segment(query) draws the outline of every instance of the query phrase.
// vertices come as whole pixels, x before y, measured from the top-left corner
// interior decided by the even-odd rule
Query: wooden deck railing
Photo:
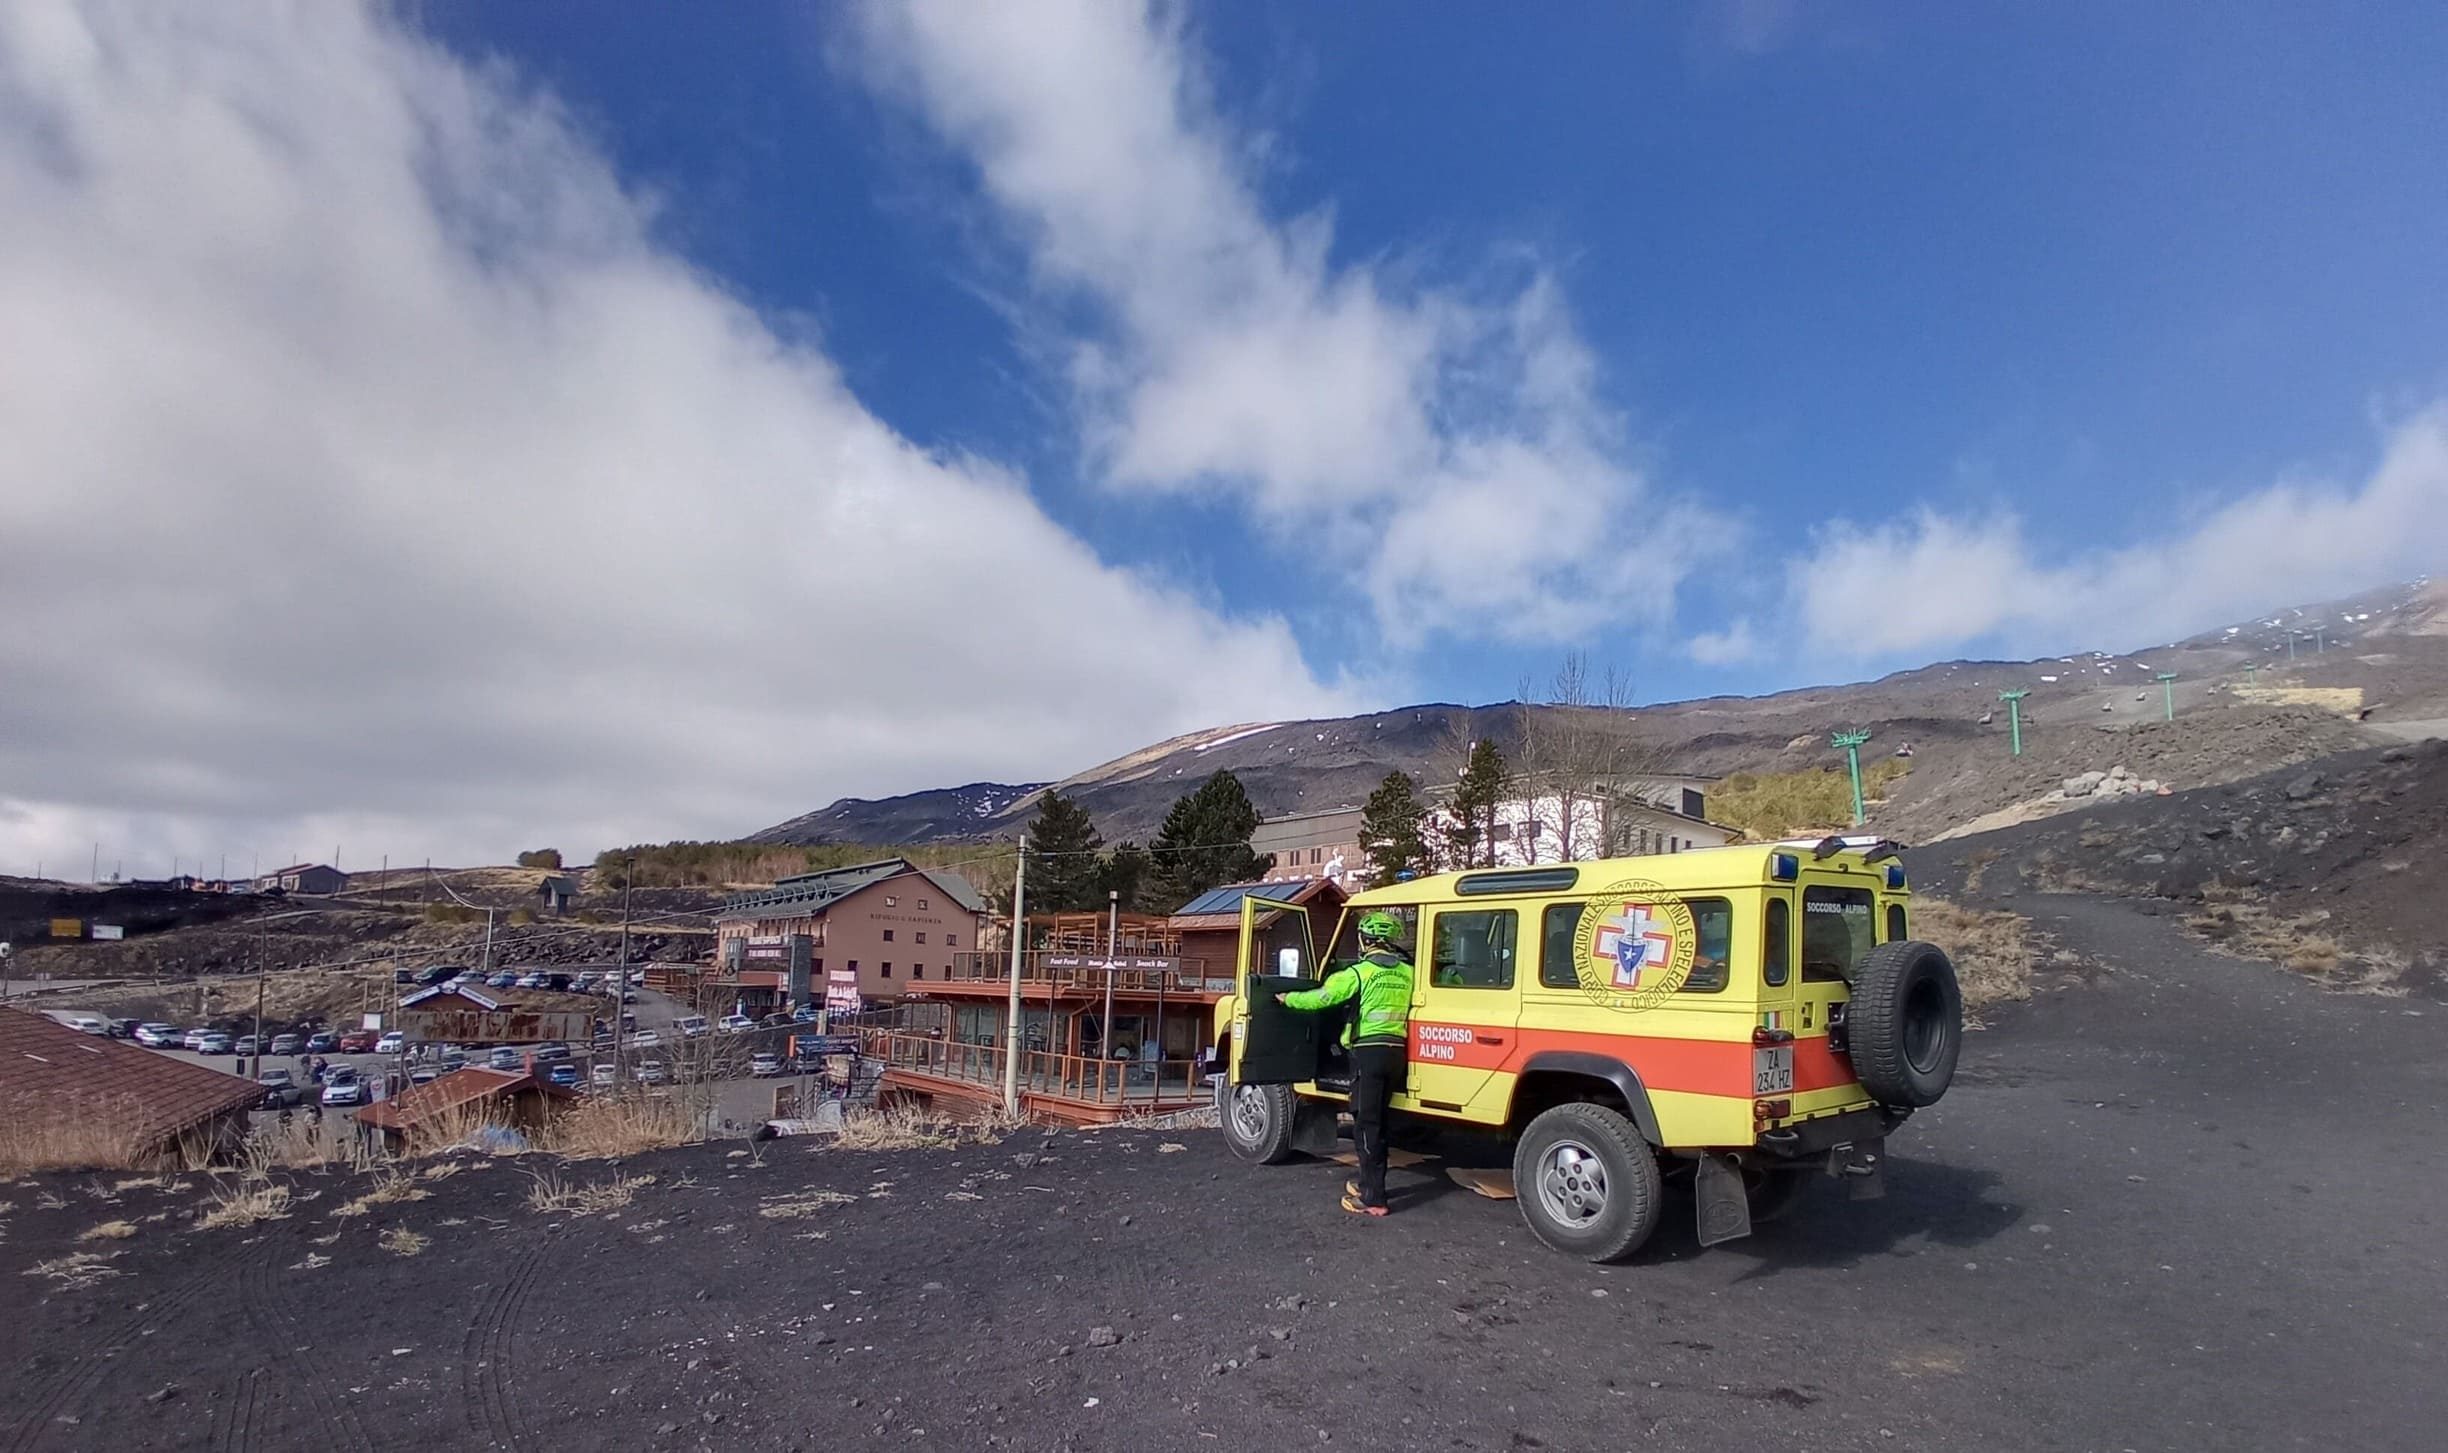
[[[1196,1060],[1112,1060],[1024,1049],[1019,1062],[1019,1087],[1025,1092],[1102,1105],[1184,1105],[1204,1102],[1209,1092]],[[900,1069],[982,1085],[1001,1086],[1004,1075],[1004,1053],[1000,1046],[893,1033],[871,1034],[867,1052],[882,1059],[887,1069]]]
[[[1030,951],[1022,955],[1021,976],[1024,989],[1103,993],[1109,976],[1117,993],[1222,993],[1231,991],[1231,964],[1198,958],[1135,959],[1126,954],[1117,955],[1110,970],[1102,956],[1053,951]],[[1009,955],[967,952],[956,955],[941,983],[1009,983]]]

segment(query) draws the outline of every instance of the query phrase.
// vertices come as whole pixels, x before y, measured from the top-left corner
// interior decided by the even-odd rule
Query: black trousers
[[[1359,1045],[1350,1050],[1353,1073],[1350,1107],[1354,1118],[1360,1200],[1367,1206],[1386,1206],[1385,1182],[1387,1163],[1386,1121],[1389,1098],[1403,1082],[1406,1063],[1405,1045]]]

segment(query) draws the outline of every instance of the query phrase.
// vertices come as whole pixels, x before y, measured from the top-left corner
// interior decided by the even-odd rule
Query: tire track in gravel
[[[512,1259],[510,1273],[487,1293],[467,1331],[461,1347],[463,1407],[469,1433],[487,1447],[519,1449],[530,1441],[509,1377],[518,1321],[536,1282],[538,1271],[553,1243],[541,1240]]]
[[[220,1453],[250,1453],[256,1446],[257,1405],[260,1395],[261,1369],[249,1369],[227,1385],[226,1410],[215,1415],[209,1444]]]
[[[335,1381],[328,1358],[312,1355],[277,1356],[303,1343],[312,1344],[315,1334],[290,1297],[276,1264],[284,1253],[277,1241],[267,1237],[261,1249],[240,1264],[238,1279],[240,1308],[264,1348],[277,1357],[275,1364],[283,1369],[283,1389],[295,1387],[318,1434],[307,1442],[351,1453],[373,1453],[374,1443],[343,1389]],[[252,1445],[233,1444],[233,1453]]]
[[[159,1332],[201,1301],[228,1268],[232,1256],[226,1253],[212,1257],[176,1289],[135,1309],[102,1334],[81,1339],[69,1337],[63,1351],[72,1360],[35,1387],[25,1411],[8,1434],[5,1453],[27,1453],[39,1445],[45,1434],[60,1426],[55,1420],[82,1403],[116,1367],[117,1358],[149,1330]]]

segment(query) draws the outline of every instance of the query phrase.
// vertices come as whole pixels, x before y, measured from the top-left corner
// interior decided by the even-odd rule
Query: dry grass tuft
[[[335,1208],[331,1213],[333,1218],[347,1218],[367,1214],[374,1206],[428,1199],[432,1193],[403,1176],[394,1174],[379,1175],[373,1189]]]
[[[0,1122],[0,1176],[51,1170],[130,1170],[142,1167],[148,1150],[131,1128],[135,1115],[114,1113],[107,1107],[81,1105],[57,1113]]]
[[[265,1221],[286,1218],[292,1199],[290,1188],[250,1174],[234,1186],[216,1187],[212,1194],[213,1206],[200,1218],[199,1225],[205,1229],[249,1226]]]
[[[553,1173],[537,1174],[527,1200],[530,1209],[547,1214],[595,1214],[625,1208],[633,1202],[640,1191],[656,1182],[654,1175],[628,1176],[616,1172],[610,1180],[590,1185],[567,1181]]]
[[[961,1127],[913,1106],[902,1104],[852,1112],[844,1116],[843,1126],[831,1143],[837,1148],[858,1151],[877,1151],[951,1148],[959,1143]]]
[[[1953,959],[1967,1010],[2029,997],[2032,960],[2028,920],[2017,914],[1966,908],[1946,901],[1917,895],[1910,908],[1911,937],[1939,945]]]
[[[441,1161],[424,1167],[419,1173],[419,1178],[429,1181],[443,1180],[457,1174],[466,1168],[460,1161]]]
[[[763,1218],[779,1220],[801,1219],[815,1215],[826,1209],[854,1203],[857,1198],[842,1192],[826,1189],[813,1189],[767,1198],[760,1205],[758,1214]]]
[[[561,1115],[544,1136],[540,1147],[563,1157],[580,1159],[624,1156],[695,1143],[705,1138],[703,1117],[668,1099],[640,1096],[588,1098]]]
[[[101,1240],[128,1240],[138,1235],[138,1226],[133,1222],[122,1218],[101,1223],[80,1234],[78,1240],[82,1242]]]
[[[406,1227],[395,1226],[383,1232],[377,1243],[384,1249],[402,1256],[418,1255],[430,1245],[430,1238]]]
[[[107,1263],[119,1253],[79,1252],[37,1263],[28,1268],[24,1275],[48,1277],[59,1289],[68,1290],[84,1288],[121,1273]]]
[[[2186,928],[2222,953],[2274,963],[2333,986],[2386,994],[2398,991],[2407,960],[2389,951],[2355,954],[2327,926],[2331,918],[2326,910],[2291,917],[2272,912],[2264,901],[2235,892],[2204,892],[2205,908],[2185,919]],[[2350,975],[2347,970],[2359,963],[2362,973]]]

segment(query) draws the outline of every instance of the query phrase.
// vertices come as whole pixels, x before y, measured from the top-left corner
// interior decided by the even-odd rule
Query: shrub
[[[558,871],[564,867],[563,856],[558,848],[544,848],[518,853],[515,862],[519,868]]]

